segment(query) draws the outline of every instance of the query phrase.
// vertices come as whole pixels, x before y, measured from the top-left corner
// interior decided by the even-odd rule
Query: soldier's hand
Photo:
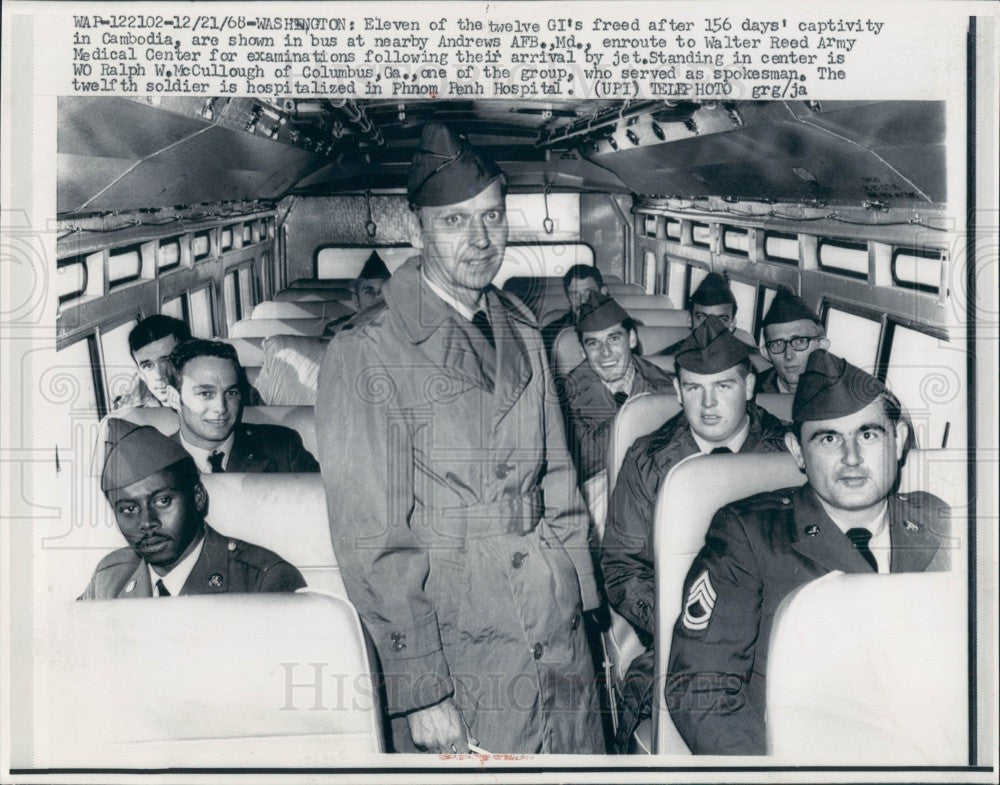
[[[412,740],[417,748],[433,753],[469,753],[469,742],[478,745],[478,741],[472,738],[469,734],[461,714],[451,698],[447,698],[442,702],[434,706],[414,712],[407,716]]]

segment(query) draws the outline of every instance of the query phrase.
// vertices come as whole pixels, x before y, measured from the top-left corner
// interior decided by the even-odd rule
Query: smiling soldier
[[[609,431],[616,413],[629,397],[647,392],[665,392],[673,389],[673,376],[633,353],[638,341],[633,322],[624,309],[609,296],[593,292],[579,310],[580,316],[577,328],[587,359],[571,371],[566,381],[567,435],[582,483],[604,469]]]
[[[205,521],[209,499],[192,459],[177,442],[163,435],[156,429],[112,417],[107,423],[106,457],[100,486],[114,512],[116,523],[129,545],[110,554],[100,562],[80,600],[161,597],[198,594],[295,591],[306,584],[296,568],[271,551],[215,532]]]
[[[409,175],[410,238],[420,254],[400,266],[383,288],[383,300],[359,315],[329,343],[320,374],[317,421],[334,545],[349,593],[375,643],[383,669],[395,751],[468,752],[470,742],[495,753],[603,753],[604,747],[592,662],[582,622],[583,612],[599,604],[587,539],[588,519],[567,451],[559,409],[535,318],[516,300],[490,285],[503,261],[508,235],[504,176],[495,163],[443,125],[426,126]]]
[[[943,501],[928,493],[894,494],[908,431],[898,400],[876,378],[822,349],[813,352],[800,378],[793,405],[793,431],[786,436],[789,450],[809,480],[804,486],[755,495],[723,507],[713,518],[705,543],[685,579],[684,608],[674,627],[666,688],[668,708],[678,730],[694,754],[765,754],[765,683],[771,626],[779,604],[793,590],[835,569],[847,573],[919,572],[948,569],[949,553],[944,546],[951,511]]]

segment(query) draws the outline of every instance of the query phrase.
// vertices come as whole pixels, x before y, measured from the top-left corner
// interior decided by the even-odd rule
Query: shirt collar
[[[790,393],[791,391],[787,385],[776,371],[775,376],[777,388],[780,393]]]
[[[467,322],[472,322],[476,312],[480,310],[485,310],[484,298],[481,291],[474,308],[472,308],[456,299],[436,284],[421,271],[422,279],[430,289],[435,294],[447,304],[456,310]]]
[[[235,439],[235,427],[225,441],[213,448],[207,449],[196,446],[186,440],[181,431],[180,436],[181,444],[192,457],[201,473],[211,473],[212,470],[208,458],[211,453],[218,451],[224,453],[222,465],[224,469],[227,467]]]
[[[868,527],[864,527],[873,533],[868,545],[878,564],[878,573],[885,574],[890,572],[891,539],[888,524],[888,505],[887,500],[883,500],[881,509]],[[828,516],[837,526],[840,530],[846,534],[848,530],[855,527],[839,518],[837,510],[833,508],[817,494],[816,497]]]
[[[156,586],[157,580],[162,580],[171,596],[179,596],[203,549],[205,538],[203,533],[194,548],[165,575],[160,576],[147,564],[150,575],[151,584],[155,596],[158,596]]]
[[[732,453],[739,453],[749,434],[751,424],[749,414],[742,427],[726,442],[722,444],[714,444],[705,440],[696,433],[692,427],[691,433],[702,454],[709,454],[715,449],[722,447],[726,447],[730,449]]]

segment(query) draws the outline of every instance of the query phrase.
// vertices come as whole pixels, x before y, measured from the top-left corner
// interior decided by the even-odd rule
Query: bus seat
[[[274,335],[297,335],[318,336],[322,335],[326,326],[330,320],[325,318],[302,318],[298,319],[244,319],[233,324],[230,330],[230,337],[243,338],[264,338]]]
[[[340,301],[352,301],[353,293],[348,289],[326,288],[295,288],[279,291],[274,296],[272,301],[281,302],[312,302],[321,301],[325,302]]]
[[[259,380],[262,370],[262,366],[244,366],[244,371],[245,371],[248,383],[252,386],[256,386],[256,384]]]
[[[632,309],[661,309],[674,310],[674,305],[666,294],[655,294],[637,293],[629,291],[611,295],[619,305],[631,313]],[[688,320],[685,324],[690,325],[690,316],[688,313]]]
[[[623,283],[617,276],[611,275],[604,275],[604,280],[609,294],[613,296],[624,294],[646,294],[645,290],[640,284],[634,283]]]
[[[264,365],[261,377],[256,385],[261,397],[271,405],[301,405],[314,406],[316,402],[319,370],[328,342],[320,337],[276,335],[264,340]]]
[[[325,767],[341,765],[347,755],[384,752],[381,713],[374,684],[371,651],[355,609],[343,599],[307,592],[295,594],[221,595],[148,600],[66,603],[55,608],[43,634],[45,643],[34,666],[47,698],[35,704],[32,765],[41,768],[170,769],[179,765],[195,767]]]
[[[687,338],[691,333],[690,327],[680,325],[676,326],[637,326],[637,334],[642,355],[647,357],[660,352],[664,349]]]
[[[671,374],[675,374],[675,359],[673,355],[654,355],[644,358],[653,365]]]
[[[640,325],[652,327],[680,327],[690,332],[690,313],[685,310],[661,308],[633,307],[625,308],[631,317]]]
[[[792,764],[960,766],[968,762],[968,681],[966,584],[952,572],[881,575],[849,575],[835,571],[790,593],[778,608],[772,629],[768,662],[766,710],[768,754]]]
[[[321,317],[331,319],[352,314],[356,311],[347,302],[330,300],[316,300],[312,301],[265,301],[258,304],[254,309],[251,315],[251,319],[282,319],[315,318]]]
[[[347,289],[355,279],[351,278],[301,278],[293,281],[288,284],[288,289]]]
[[[558,334],[553,344],[551,364],[552,372],[555,377],[566,375],[582,362],[587,360],[579,338],[574,327],[570,326],[562,329]]]
[[[657,620],[655,651],[657,684],[662,684],[669,656],[674,623],[681,609],[684,579],[695,557],[703,545],[710,522],[716,511],[726,504],[761,492],[803,484],[806,478],[788,452],[726,455],[695,455],[677,463],[662,482],[654,513],[654,538]],[[655,753],[660,754],[690,754],[665,708],[663,688],[655,690],[653,719]]]
[[[219,338],[218,340],[231,345],[236,349],[240,363],[245,367],[254,366],[262,366],[264,355],[262,347],[263,338]]]
[[[792,406],[794,398],[794,393],[757,393],[755,400],[758,405],[779,419],[786,423],[792,422]]]
[[[607,486],[607,472],[602,470],[584,482],[581,486],[581,492],[590,513],[593,526],[592,533],[596,543],[599,544],[603,534],[604,523],[606,515],[608,495]]]

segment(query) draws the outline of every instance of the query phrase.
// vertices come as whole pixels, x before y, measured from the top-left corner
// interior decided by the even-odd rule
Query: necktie
[[[157,579],[156,586],[158,592],[158,596],[163,597],[168,597],[172,596],[161,579]]]
[[[208,461],[210,465],[212,473],[224,473],[225,469],[223,466],[223,460],[225,456],[225,452],[213,451],[208,457]]]
[[[491,325],[484,310],[479,310],[474,314],[472,323],[480,331],[491,347],[495,348],[495,341]]]
[[[628,398],[628,393],[623,391],[619,391],[612,394],[617,407],[620,408],[625,403]]]
[[[724,446],[718,447],[713,449],[710,454],[732,454],[732,450],[729,447]]]
[[[876,559],[868,544],[873,536],[871,531],[865,528],[850,528],[846,534],[854,546],[875,572],[878,572],[878,567]]]

